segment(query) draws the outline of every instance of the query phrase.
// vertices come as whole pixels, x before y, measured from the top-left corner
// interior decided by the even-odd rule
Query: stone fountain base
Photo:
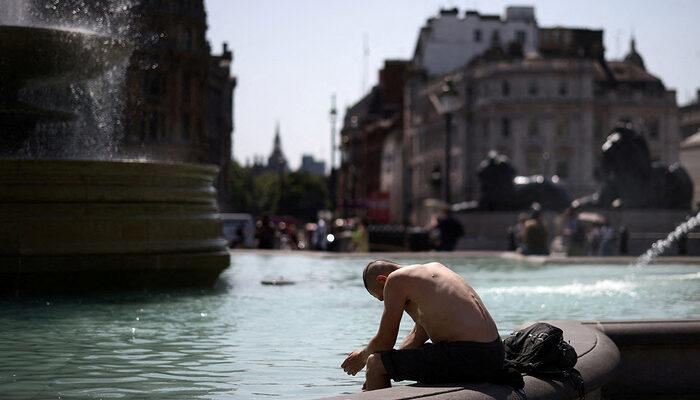
[[[111,290],[188,286],[212,286],[221,272],[229,266],[229,254],[222,233],[213,184],[218,168],[212,166],[126,161],[19,160],[0,160],[0,293],[14,295],[33,293]]]

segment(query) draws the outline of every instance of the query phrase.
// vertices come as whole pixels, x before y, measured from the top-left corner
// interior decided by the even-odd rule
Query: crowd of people
[[[366,220],[359,218],[331,218],[330,213],[322,212],[316,222],[302,224],[293,218],[272,217],[265,215],[257,220],[255,226],[255,240],[256,248],[261,249],[337,251],[352,252],[369,252],[369,234]]]
[[[321,211],[316,222],[300,223],[293,218],[272,217],[264,215],[257,219],[255,226],[255,248],[262,249],[302,250],[353,252],[367,252],[371,251],[370,240],[371,232],[378,236],[380,230],[386,235],[386,225],[369,225],[368,220],[362,217],[342,218],[332,218],[331,212]],[[460,222],[448,211],[443,211],[432,218],[429,225],[419,229],[426,235],[426,249],[441,251],[452,251],[456,248],[458,240],[464,235],[464,230]],[[399,248],[405,244],[402,238],[395,244]],[[234,241],[236,245],[240,248],[239,241]],[[377,236],[377,240],[382,240]]]
[[[541,207],[535,202],[528,213],[521,213],[516,224],[510,227],[508,233],[510,250],[526,255],[548,255],[553,253],[571,256],[609,256],[627,253],[626,247],[628,235],[625,227],[614,228],[608,219],[599,214],[588,212],[578,212],[572,208],[568,208],[553,220],[545,221]],[[332,218],[331,212],[320,212],[316,222],[301,223],[293,218],[263,216],[257,219],[255,226],[255,248],[264,249],[303,250],[350,252],[359,252],[363,253],[371,251],[370,236],[377,234],[378,225],[369,225],[367,219],[358,217],[348,218]],[[420,229],[425,233],[427,245],[422,250],[452,251],[455,249],[460,238],[464,236],[464,228],[448,209],[432,217],[429,225]]]
[[[555,219],[555,234],[553,240],[549,240],[549,231],[542,219],[541,207],[535,202],[529,214],[521,213],[516,224],[509,229],[509,249],[517,251],[525,255],[548,255],[553,252],[573,256],[610,256],[618,254],[626,254],[627,231],[625,227],[613,228],[608,219],[601,215],[593,213],[577,213],[572,207],[568,208]]]

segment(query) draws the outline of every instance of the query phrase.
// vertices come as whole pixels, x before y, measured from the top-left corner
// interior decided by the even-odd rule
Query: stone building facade
[[[232,156],[233,108],[233,93],[237,81],[231,74],[232,53],[225,44],[220,55],[212,55],[210,46],[206,40],[206,16],[203,0],[189,0],[174,2],[145,1],[135,6],[133,11],[141,39],[132,56],[126,77],[127,102],[125,111],[126,119],[126,133],[120,150],[123,154],[130,157],[179,162],[218,164],[220,171],[216,183],[219,193],[219,206],[224,211],[229,211],[228,172]]]
[[[430,76],[440,75],[460,67],[493,46],[499,46],[505,49],[514,44],[521,48],[526,53],[536,52],[537,40],[537,25],[533,7],[506,7],[505,18],[497,15],[484,15],[474,11],[467,11],[461,16],[457,8],[441,10],[438,16],[428,19],[425,26],[421,28],[414,53],[413,62],[416,67],[421,69]]]
[[[697,89],[696,99],[685,105],[679,108],[679,123],[682,137],[687,138],[700,131],[700,89]]]
[[[700,211],[700,130],[694,134],[688,137],[681,143],[680,156],[680,162],[687,171],[693,182],[694,187],[693,200],[693,205],[696,211]]]
[[[325,174],[326,165],[324,161],[320,160],[316,160],[313,155],[307,154],[302,154],[302,161],[299,170],[301,171],[310,173],[315,175],[324,176]]]
[[[600,163],[601,147],[612,128],[620,123],[629,123],[646,137],[654,160],[669,163],[677,161],[680,140],[674,90],[667,90],[660,79],[648,72],[633,40],[628,55],[621,61],[605,61],[602,31],[556,27],[538,29],[537,53],[530,53],[511,47],[494,46],[485,50],[463,66],[445,74],[432,76],[423,68],[416,68],[407,80],[404,114],[406,157],[404,171],[410,183],[405,193],[415,223],[424,224],[429,216],[428,199],[441,199],[442,178],[450,179],[451,202],[474,201],[479,197],[478,166],[491,150],[507,155],[519,175],[555,176],[574,198],[591,193],[599,186],[595,179]],[[451,80],[462,105],[452,116],[449,174],[443,174],[446,136],[445,116],[439,114],[432,99],[438,98],[446,80]]]

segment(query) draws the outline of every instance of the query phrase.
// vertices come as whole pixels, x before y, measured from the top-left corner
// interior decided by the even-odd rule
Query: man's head
[[[376,260],[371,262],[364,268],[363,275],[363,280],[365,287],[370,294],[381,301],[383,301],[383,293],[384,285],[389,274],[400,268],[400,265],[387,260]]]

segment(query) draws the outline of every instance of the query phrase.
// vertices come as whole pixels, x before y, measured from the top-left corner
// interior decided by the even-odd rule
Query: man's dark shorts
[[[469,342],[455,342],[427,343],[420,347],[415,349],[392,350],[380,353],[381,359],[389,377],[396,381],[407,380],[412,380],[424,383],[430,383],[481,382],[485,381],[490,382],[500,381],[499,377],[503,373],[505,352],[501,339],[497,339],[491,343]]]

